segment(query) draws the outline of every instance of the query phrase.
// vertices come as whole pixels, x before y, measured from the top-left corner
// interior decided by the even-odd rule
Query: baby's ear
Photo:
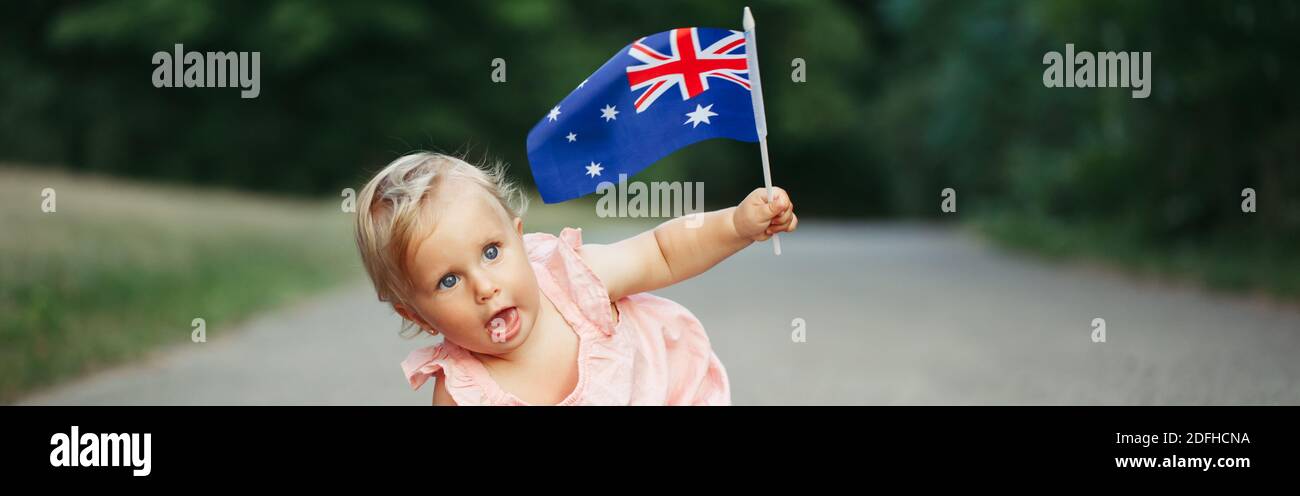
[[[418,316],[402,303],[394,303],[393,306],[394,310],[404,319],[414,324],[422,329],[422,330],[429,331],[436,335],[437,333],[432,327],[421,320]]]
[[[523,223],[522,218],[516,217],[514,220],[515,228],[518,234],[522,236],[523,234]]]

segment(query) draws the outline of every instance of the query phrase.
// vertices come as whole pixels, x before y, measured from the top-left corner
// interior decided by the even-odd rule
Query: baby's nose
[[[491,300],[495,296],[500,293],[500,288],[488,280],[483,280],[478,286],[478,299],[479,303],[484,303]]]

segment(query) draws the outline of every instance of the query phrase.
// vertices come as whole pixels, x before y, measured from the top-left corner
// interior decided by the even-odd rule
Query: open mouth
[[[504,343],[515,337],[518,333],[520,325],[520,320],[517,307],[508,307],[494,314],[490,320],[486,328],[489,333],[491,338],[494,343]]]

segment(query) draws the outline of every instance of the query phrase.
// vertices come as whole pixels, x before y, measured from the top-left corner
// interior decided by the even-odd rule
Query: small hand
[[[750,193],[735,209],[733,219],[737,233],[744,238],[756,241],[765,241],[778,232],[793,232],[799,222],[793,211],[793,204],[785,191],[778,187],[773,187],[773,201],[768,201],[766,188],[759,188]]]

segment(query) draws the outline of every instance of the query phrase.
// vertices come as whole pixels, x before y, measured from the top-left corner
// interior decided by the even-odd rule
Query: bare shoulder
[[[445,384],[443,373],[439,372],[434,375],[435,380],[435,384],[432,404],[435,406],[457,406],[457,405],[447,390]]]
[[[604,281],[610,273],[612,267],[618,262],[613,258],[617,255],[610,245],[587,243],[579,247],[578,252],[587,266],[589,266],[596,275]]]
[[[646,264],[639,261],[639,253],[649,248],[645,243],[654,243],[654,237],[642,234],[611,244],[583,244],[579,251],[584,261],[604,284],[611,300],[616,301],[625,296],[638,292],[638,280],[643,276],[642,271]]]

